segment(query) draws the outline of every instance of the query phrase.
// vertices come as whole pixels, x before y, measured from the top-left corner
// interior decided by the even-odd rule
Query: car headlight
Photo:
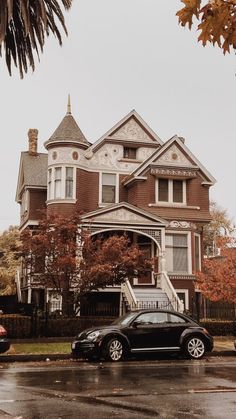
[[[97,339],[97,338],[100,334],[100,333],[99,331],[95,331],[93,332],[92,332],[87,335],[87,339],[90,341],[93,341]]]

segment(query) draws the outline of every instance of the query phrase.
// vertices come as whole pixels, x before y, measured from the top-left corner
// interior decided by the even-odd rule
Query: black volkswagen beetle
[[[207,331],[191,318],[177,312],[165,310],[149,310],[144,310],[132,311],[114,321],[110,326],[95,327],[82,331],[72,343],[72,357],[77,358],[82,357],[90,360],[104,358],[111,361],[119,361],[131,355],[143,353],[172,352],[182,352],[188,357],[195,359],[200,359],[207,352],[213,351],[213,338]]]

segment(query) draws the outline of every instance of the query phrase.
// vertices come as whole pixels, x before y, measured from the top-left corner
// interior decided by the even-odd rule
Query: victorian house
[[[44,144],[46,153],[37,152],[37,130],[29,130],[29,149],[21,153],[16,199],[20,206],[20,229],[33,228],[39,223],[39,209],[45,208],[49,211],[57,212],[66,216],[76,209],[82,213],[82,228],[89,227],[91,235],[125,233],[129,235],[130,239],[150,256],[157,256],[158,264],[149,274],[130,283],[126,282],[120,287],[111,287],[96,293],[93,303],[98,314],[105,307],[116,307],[117,315],[127,303],[134,308],[146,306],[172,307],[180,311],[193,309],[196,294],[194,273],[201,268],[202,252],[203,226],[210,221],[209,206],[209,189],[216,182],[213,177],[188,148],[183,138],[175,135],[164,143],[134,109],[93,144],[86,139],[71,113],[70,101],[68,101],[67,112],[59,125],[52,135]],[[19,276],[19,295],[22,301],[42,306],[47,301],[56,298],[52,290],[46,290],[37,282],[37,278],[27,276],[23,270]]]

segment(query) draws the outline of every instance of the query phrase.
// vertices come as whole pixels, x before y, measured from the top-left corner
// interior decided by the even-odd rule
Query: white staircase
[[[149,308],[162,308],[173,309],[173,308],[165,292],[160,289],[156,288],[153,288],[141,287],[139,288],[133,288],[133,291],[137,301],[137,308],[144,308],[142,309]]]

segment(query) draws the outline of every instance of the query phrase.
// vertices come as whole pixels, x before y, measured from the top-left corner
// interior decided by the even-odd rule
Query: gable
[[[121,203],[119,204],[113,205],[87,214],[82,217],[82,222],[91,223],[112,223],[121,225],[125,224],[140,225],[148,225],[153,224],[163,226],[167,224],[165,220],[152,214],[126,203]]]
[[[185,144],[182,139],[175,135],[143,162],[131,173],[125,184],[126,185],[136,179],[141,179],[143,175],[145,175],[150,168],[157,168],[157,173],[159,168],[165,168],[171,167],[171,170],[183,168],[181,169],[184,170],[184,168],[188,168],[190,177],[195,176],[195,174],[190,172],[196,172],[196,169],[200,171],[202,176],[203,182],[210,185],[214,184],[216,181],[214,178],[200,162],[192,153]]]
[[[162,140],[158,136],[148,125],[135,110],[133,110],[117,123],[98,140],[88,149],[88,153],[94,152],[98,149],[107,141],[112,142],[112,141],[116,142],[127,143],[127,145],[130,143],[137,143],[137,147],[140,144],[158,148],[163,144]]]
[[[184,152],[174,143],[162,154],[160,156],[153,160],[153,164],[155,164],[163,166],[168,165],[166,166],[188,167],[192,167],[193,163],[189,157],[188,158]]]
[[[125,141],[144,142],[152,143],[155,141],[151,135],[145,130],[143,126],[140,125],[134,116],[132,116],[123,126],[109,135],[109,138]]]

